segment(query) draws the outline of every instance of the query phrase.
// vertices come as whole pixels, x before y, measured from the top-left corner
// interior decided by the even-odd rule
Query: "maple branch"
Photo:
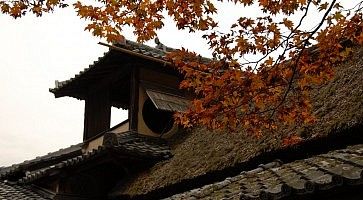
[[[140,5],[142,1],[143,0],[139,0],[135,7],[131,9],[126,10],[128,11],[123,11],[121,14],[121,16],[125,16],[137,10],[138,8],[139,10]]]
[[[271,49],[263,56],[258,60],[256,61],[244,63],[241,64],[241,66],[244,65],[255,64],[255,66],[253,70],[251,71],[256,71],[257,68],[259,63],[263,60],[265,60],[271,53],[276,51],[277,50],[281,47],[282,47],[285,42],[287,46],[290,39],[291,39],[302,24],[308,13],[309,8],[311,4],[312,0],[309,0],[307,5],[305,9],[304,15],[300,18],[298,25],[292,30],[288,36],[285,36],[285,39],[279,43],[279,45],[272,49]],[[296,46],[289,47],[285,47],[283,52],[278,57],[274,63],[272,68],[276,66],[281,59],[284,54],[288,51],[292,49],[297,47],[299,45],[294,45]]]
[[[272,68],[276,66],[284,54],[288,51],[294,48],[297,48],[300,44],[304,44],[298,55],[297,59],[295,60],[295,64],[293,70],[293,74],[289,81],[287,85],[288,87],[284,94],[282,101],[275,107],[256,112],[256,111],[251,112],[243,114],[242,118],[249,115],[262,114],[272,111],[270,119],[273,116],[277,108],[281,106],[287,97],[287,95],[291,89],[295,78],[296,71],[296,67],[298,63],[301,58],[302,54],[309,42],[311,38],[317,31],[322,25],[328,13],[330,12],[331,8],[330,8],[322,19],[318,27],[302,42],[291,47],[286,47],[275,62]],[[249,62],[246,63],[242,63],[242,65],[251,64],[256,64],[253,70],[254,72],[258,64],[273,52],[282,47],[285,42],[287,46],[289,41],[293,37],[297,30],[299,29],[307,15],[312,1],[310,0],[306,6],[304,14],[299,21],[298,25],[292,30],[288,36],[285,36],[284,40],[276,47],[272,49],[260,59],[256,61],[249,61],[243,57],[243,58]],[[223,111],[229,113],[230,113],[237,109],[245,103],[241,103]],[[256,94],[250,98],[249,103],[254,98],[259,95],[266,92],[261,91]],[[271,86],[268,88],[273,88],[286,85],[284,84],[277,85]]]
[[[305,12],[304,14],[299,21],[298,25],[294,28],[283,42],[281,42],[281,44],[285,42],[288,46],[288,43],[291,38],[294,34],[300,27],[302,24],[302,23],[306,17],[308,13],[309,8],[311,4],[312,0],[309,0],[305,10]],[[269,71],[276,66],[281,59],[282,55],[283,57],[287,51],[292,49],[298,47],[299,44],[295,44],[294,46],[288,48],[287,46],[282,53],[278,57],[274,63],[271,69],[267,70]]]
[[[259,95],[264,94],[268,94],[267,91],[271,89],[279,87],[286,86],[286,84],[274,84],[276,85],[271,85],[263,90],[258,92],[249,98],[250,99],[246,101],[249,102],[253,102],[251,101]],[[264,114],[264,113],[272,111],[275,108],[269,108],[258,112],[255,110],[245,113],[242,115],[238,115],[243,118],[247,116],[254,115]],[[243,105],[246,104],[242,102],[232,107],[227,110],[223,110],[224,112],[231,113],[235,110],[239,108]]]
[[[324,23],[325,20],[335,4],[336,0],[333,0],[329,7],[322,18],[322,19],[316,28],[311,32],[310,31],[310,35],[305,39],[303,44],[304,44],[300,52],[299,53],[297,58],[293,67],[293,73],[289,81],[288,87],[287,88],[282,99],[279,104],[275,107],[270,116],[270,118],[272,118],[276,111],[285,101],[290,90],[291,90],[293,83],[294,77],[297,71],[297,66],[300,59],[306,48],[306,44],[308,44],[310,39],[313,37],[313,36],[320,28]]]
[[[362,10],[363,9],[362,4],[363,6],[363,1],[361,1],[358,3],[353,7],[349,9],[345,9],[341,11],[351,11],[355,9],[356,9],[355,12],[358,12]]]

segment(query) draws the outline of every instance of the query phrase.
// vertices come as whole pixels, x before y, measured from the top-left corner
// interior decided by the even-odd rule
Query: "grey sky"
[[[89,32],[84,32],[85,22],[79,19],[72,9],[65,9],[39,18],[29,16],[16,20],[0,14],[0,116],[0,166],[17,163],[29,159],[81,142],[83,133],[83,112],[84,102],[71,98],[63,98],[55,99],[48,89],[54,87],[54,80],[66,80],[85,68],[105,52],[107,48],[97,44],[101,39],[93,37]],[[208,47],[201,38],[201,34],[190,34],[186,31],[178,32],[170,19],[166,24],[166,28],[158,33],[161,40],[164,44],[176,48],[185,47],[198,52],[205,56],[209,56]],[[228,28],[241,14],[247,16],[256,14],[253,10],[241,12],[239,7],[230,4],[221,8],[218,17],[221,22],[222,29]],[[113,124],[126,118],[126,112],[112,112]],[[136,40],[129,29],[125,34],[128,39]],[[149,45],[154,46],[154,42],[148,42]]]

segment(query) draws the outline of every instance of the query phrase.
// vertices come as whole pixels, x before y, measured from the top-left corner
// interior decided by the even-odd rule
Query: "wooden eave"
[[[58,87],[48,90],[55,95],[56,98],[65,96],[69,96],[74,97],[80,99],[84,99],[87,93],[88,87],[93,84],[108,78],[117,72],[127,74],[127,68],[124,67],[124,65],[130,62],[130,59],[124,56],[119,56],[119,54],[111,51],[109,51],[102,57],[101,57],[86,69],[82,71],[73,78],[66,81],[60,82]]]
[[[153,54],[147,51],[143,51],[136,50],[132,51],[124,48],[111,45],[110,50],[101,57],[86,69],[82,71],[74,77],[68,80],[60,82],[58,86],[49,90],[51,92],[55,95],[56,98],[66,96],[74,97],[83,101],[86,97],[89,85],[96,83],[103,79],[107,79],[116,73],[120,73],[125,78],[125,82],[129,80],[129,76],[130,70],[132,66],[139,66],[151,69],[155,71],[163,72],[169,74],[180,75],[176,70],[171,67],[170,63],[166,62],[160,55]]]

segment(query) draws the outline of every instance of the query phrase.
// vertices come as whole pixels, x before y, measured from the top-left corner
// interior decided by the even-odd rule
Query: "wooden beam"
[[[130,121],[129,126],[129,130],[132,130],[137,131],[138,117],[138,110],[139,88],[139,69],[138,67],[134,67],[131,71],[130,78],[130,99],[129,103],[130,103],[128,115],[129,121]]]

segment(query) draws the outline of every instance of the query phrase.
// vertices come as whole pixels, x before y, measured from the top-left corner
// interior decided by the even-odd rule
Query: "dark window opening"
[[[147,99],[144,104],[142,111],[143,118],[145,123],[150,130],[151,130],[155,133],[161,134],[169,132],[172,128],[174,123],[173,114],[173,112],[160,110],[156,108],[152,101],[149,99]]]

